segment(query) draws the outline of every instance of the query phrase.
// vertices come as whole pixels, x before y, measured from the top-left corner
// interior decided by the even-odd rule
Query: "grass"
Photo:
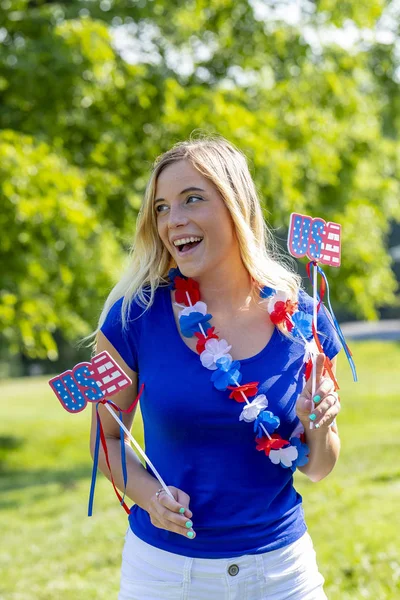
[[[91,464],[88,448],[89,410],[73,416],[63,410],[48,385],[48,377],[11,380],[2,383],[0,434],[0,600],[116,599],[119,583],[120,556],[127,524],[124,511],[119,507],[110,483],[100,474],[98,478],[93,518],[86,517]],[[338,370],[343,408],[339,420],[342,449],[340,459],[333,473],[320,483],[312,483],[300,473],[296,474],[296,487],[303,497],[306,518],[318,557],[319,567],[326,580],[325,589],[329,600],[394,600],[400,598],[400,552],[398,508],[400,504],[399,383],[400,345],[393,342],[364,342],[352,344],[361,383],[353,384],[344,358],[340,357]],[[138,441],[142,440],[141,421],[137,417],[133,432]]]

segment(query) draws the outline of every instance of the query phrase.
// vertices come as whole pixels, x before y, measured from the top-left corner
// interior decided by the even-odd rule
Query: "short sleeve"
[[[318,312],[317,319],[317,332],[325,354],[329,359],[333,359],[341,349],[342,345],[334,327],[330,319],[327,314],[327,311],[324,305],[322,304]],[[309,314],[313,315],[313,298],[303,290],[299,290],[299,309]]]
[[[101,331],[127,364],[133,371],[138,372],[138,355],[134,329],[128,320],[127,328],[123,330],[121,310],[123,301],[122,297],[114,303],[110,309],[103,324],[100,328]]]

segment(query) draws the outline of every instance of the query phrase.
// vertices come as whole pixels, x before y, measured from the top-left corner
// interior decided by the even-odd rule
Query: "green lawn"
[[[98,478],[93,518],[86,516],[91,467],[88,445],[89,410],[73,416],[63,410],[47,383],[48,377],[2,381],[0,428],[0,594],[1,600],[116,599],[119,581],[120,555],[127,523],[124,511],[119,507],[110,483],[100,474]],[[341,356],[338,373],[343,407],[339,420],[342,450],[338,465],[330,476],[317,484],[309,482],[301,473],[296,473],[296,486],[303,496],[305,513],[326,585],[329,600],[353,600],[369,598],[375,600],[398,600],[400,596],[400,520],[398,514],[400,503],[400,386],[398,372],[400,361],[400,343],[352,343],[360,380],[358,384],[351,383],[350,370]],[[141,424],[137,417],[134,429],[135,438],[142,441]]]

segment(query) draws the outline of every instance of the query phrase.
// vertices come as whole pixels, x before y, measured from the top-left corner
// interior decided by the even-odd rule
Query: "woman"
[[[335,419],[340,407],[331,378],[324,376],[324,353],[317,358],[317,390],[312,404],[310,379],[305,383],[305,336],[294,327],[296,314],[312,314],[312,300],[300,287],[300,279],[278,257],[263,219],[259,200],[244,155],[223,138],[216,136],[179,143],[156,160],[138,219],[129,268],[109,296],[100,317],[96,353],[107,350],[133,380],[133,385],[112,398],[124,410],[132,403],[142,382],[145,388],[140,400],[144,426],[146,453],[168,485],[175,501],[162,489],[150,469],[145,469],[127,443],[127,496],[133,500],[123,554],[120,600],[172,599],[311,600],[326,599],[311,540],[304,519],[301,496],[293,488],[293,471],[297,467],[314,482],[327,476],[337,461],[340,444]],[[114,479],[119,489],[124,490],[118,426],[101,405],[100,410]],[[325,355],[332,360],[341,347],[323,310],[319,312],[318,327]],[[279,298],[288,309],[281,321],[276,317]],[[123,416],[127,428],[132,426],[133,414]],[[96,423],[93,417],[91,444],[93,454]],[[106,476],[110,475],[101,455],[100,466]],[[198,302],[196,289],[197,285],[206,308]],[[193,313],[204,325],[193,326]],[[248,399],[257,393],[255,404]]]

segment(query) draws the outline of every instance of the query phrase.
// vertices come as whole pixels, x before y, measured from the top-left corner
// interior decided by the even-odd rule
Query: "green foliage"
[[[23,348],[30,357],[57,359],[57,348],[52,334],[57,329],[64,331],[65,337],[71,341],[89,332],[88,324],[92,317],[93,308],[98,303],[96,291],[109,285],[114,262],[120,259],[120,250],[112,235],[112,229],[109,223],[104,226],[87,198],[85,177],[77,167],[70,164],[62,157],[52,152],[44,142],[38,143],[30,137],[4,129],[0,134],[0,183],[3,201],[0,216],[2,259],[6,267],[0,271],[0,329],[12,352]],[[94,270],[89,267],[93,263],[98,265]]]
[[[49,600],[59,596],[64,599],[108,600],[117,596],[123,537],[127,527],[127,519],[114,494],[111,483],[99,473],[96,489],[94,516],[87,519],[87,502],[90,485],[91,463],[88,441],[90,410],[74,415],[65,413],[47,383],[48,377],[5,381],[2,388],[2,418],[0,422],[0,528],[2,539],[0,554],[0,596],[12,600]],[[312,483],[301,473],[295,474],[295,487],[303,497],[306,520],[316,550],[319,567],[326,580],[325,590],[329,600],[398,600],[400,593],[400,548],[397,534],[400,472],[399,467],[399,420],[398,402],[400,387],[397,375],[400,358],[400,344],[392,342],[351,343],[361,382],[354,384],[343,352],[338,358],[338,370],[342,408],[338,420],[342,446],[339,460],[333,472],[321,482]],[[143,444],[142,424],[139,412],[134,419],[133,436]]]
[[[343,223],[343,267],[329,270],[335,300],[352,307],[358,317],[375,318],[380,305],[394,301],[396,286],[385,244],[390,220],[400,219],[399,91],[395,45],[374,43],[347,51],[334,44],[316,48],[308,42],[302,30],[302,22],[323,33],[323,27],[339,26],[349,19],[361,27],[375,27],[384,7],[383,1],[335,3],[329,0],[301,4],[300,26],[290,25],[277,17],[263,19],[249,0],[204,2],[136,2],[125,0],[52,2],[44,0],[1,0],[0,23],[0,157],[2,225],[6,227],[0,258],[7,267],[0,276],[1,337],[11,352],[21,351],[32,357],[56,357],[55,329],[71,340],[90,331],[95,324],[102,301],[117,275],[131,240],[138,209],[154,157],[197,129],[223,134],[245,152],[271,224],[282,238],[292,209]],[[125,62],[118,49],[122,30],[145,58],[136,64]],[[274,16],[278,5],[270,1],[263,4]],[[182,71],[184,60],[192,61],[192,68]],[[152,40],[153,57],[146,49]]]
[[[381,16],[386,4],[385,0],[377,0],[365,3],[352,0],[344,0],[339,3],[334,0],[316,0],[315,3],[319,13],[327,20],[338,26],[342,25],[348,20],[352,20],[360,27],[364,27],[368,28],[373,27],[376,22]]]

